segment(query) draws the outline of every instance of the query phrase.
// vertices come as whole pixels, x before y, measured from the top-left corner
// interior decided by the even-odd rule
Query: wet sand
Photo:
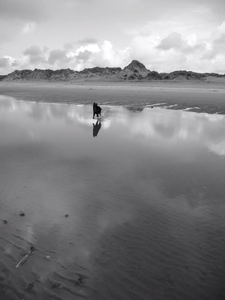
[[[96,137],[93,136],[94,127],[97,123],[91,119],[92,105],[64,105],[18,101],[9,97],[0,97],[0,272],[0,299],[49,299],[68,300],[84,298],[94,300],[113,299],[177,299],[222,300],[225,296],[224,279],[225,275],[224,202],[225,188],[224,184],[225,166],[225,116],[159,108],[144,108],[141,112],[129,107],[104,105],[101,126]],[[34,250],[25,264],[15,269],[17,264],[29,250],[32,245]]]
[[[205,81],[162,81],[140,82],[129,83],[125,82],[104,82],[87,81],[61,82],[0,82],[0,94],[14,97],[18,99],[23,100],[52,103],[87,104],[92,104],[95,99],[99,104],[122,105],[129,105],[133,107],[144,107],[147,105],[158,104],[162,103],[163,106],[171,106],[171,109],[190,109],[197,112],[218,113],[225,114],[225,79],[221,78],[215,78]]]

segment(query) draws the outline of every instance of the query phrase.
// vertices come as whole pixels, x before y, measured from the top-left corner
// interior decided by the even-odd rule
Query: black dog
[[[98,118],[99,114],[101,117],[101,110],[102,110],[100,106],[97,105],[97,103],[93,103],[93,120],[96,114]]]

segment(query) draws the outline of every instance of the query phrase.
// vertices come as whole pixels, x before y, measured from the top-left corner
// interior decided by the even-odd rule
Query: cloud
[[[86,38],[81,40],[80,41],[79,39],[78,44],[83,45],[93,44],[97,44],[98,42],[98,40],[94,38]]]
[[[77,59],[81,60],[86,61],[91,57],[92,53],[91,51],[85,50],[84,51],[80,51],[76,57],[77,57]]]
[[[0,59],[0,69],[4,69],[2,70],[12,67],[16,67],[18,65],[18,61],[17,61],[13,58],[9,56],[5,56],[1,58]]]
[[[64,43],[62,48],[53,48],[49,49],[33,45],[23,52],[24,56],[20,57],[14,58],[14,63],[21,68],[34,68],[38,67],[55,69],[66,68],[70,68],[78,71],[96,66],[103,67],[123,67],[128,64],[131,60],[136,59],[140,61],[150,70],[155,70],[159,72],[171,72],[178,69],[184,69],[199,72],[216,72],[225,73],[225,32],[224,34],[225,21],[222,21],[209,32],[206,36],[199,35],[192,27],[187,30],[180,27],[174,30],[178,23],[170,27],[168,22],[155,23],[151,22],[151,28],[157,28],[156,32],[152,33],[146,29],[146,24],[138,32],[137,30],[126,48],[125,46],[118,48],[109,40],[100,41],[93,37],[89,37],[68,43]],[[5,68],[5,72],[12,69],[13,65],[11,64]],[[168,27],[166,31],[161,30],[164,26]],[[28,25],[27,30],[32,29],[32,25]],[[4,59],[1,64],[7,64]]]
[[[214,47],[218,47],[219,48],[218,50],[220,49],[221,52],[224,52],[225,42],[225,33],[223,33],[219,38],[215,39],[213,43],[214,45]]]
[[[85,41],[83,40],[80,46],[80,43],[76,43],[77,46],[71,51],[71,47],[67,47],[68,49],[61,50],[59,49],[52,50],[49,54],[47,62],[52,65],[58,66],[60,68],[64,66],[78,70],[82,70],[85,68],[89,68],[97,66],[104,67],[113,67],[117,66],[124,65],[130,62],[129,52],[129,48],[125,48],[124,50],[120,50],[115,49],[111,42],[105,40],[102,44],[94,43],[96,39],[86,39]]]
[[[137,59],[144,63],[149,70],[156,70],[160,72],[170,72],[179,69],[185,69],[200,72],[216,72],[225,73],[225,34],[223,33],[225,21],[223,23],[214,30],[209,31],[207,36],[203,36],[197,33],[193,30],[182,30],[179,27],[180,32],[173,31],[166,34],[163,32],[162,27],[158,27],[159,29],[156,34],[148,33],[152,31],[144,30],[140,30],[140,32],[133,37],[131,47],[130,55],[131,59]],[[153,22],[150,28],[155,28]],[[168,28],[169,28],[169,24],[166,23]],[[159,24],[156,24],[156,29],[157,27]]]
[[[42,52],[42,51],[39,46],[31,46],[31,47],[25,50],[24,53],[26,55],[33,56],[37,56],[41,54]]]
[[[13,62],[11,64],[12,67],[16,67],[16,68],[20,66],[20,62],[18,60],[14,59],[13,58]]]
[[[99,41],[95,38],[90,38],[92,37],[88,38],[81,39],[77,41],[70,42],[64,43],[64,49],[67,51],[71,51],[75,49],[80,49],[77,51],[80,51],[81,50],[82,52],[86,50],[87,50],[87,45],[89,49],[93,47],[94,44],[95,49],[98,42]],[[83,47],[81,46],[86,47],[81,49],[78,48]]]
[[[218,57],[224,56],[225,48],[225,20],[217,29],[214,33],[214,36],[211,42],[208,44],[207,51],[204,52],[201,57],[202,60],[213,60],[218,59]]]
[[[34,67],[37,62],[38,66],[57,68],[67,66],[73,68],[91,67],[96,65],[103,66],[118,66],[123,67],[133,59],[137,59],[144,63],[148,69],[154,69],[158,71],[171,71],[182,68],[194,69],[194,71],[205,71],[218,65],[223,53],[223,34],[225,34],[225,22],[223,14],[218,15],[225,6],[225,2],[221,0],[190,0],[185,2],[178,0],[173,0],[169,2],[165,0],[129,0],[125,1],[95,0],[40,0],[36,1],[24,0],[0,0],[0,41],[2,49],[0,55],[14,55],[23,67],[25,62],[28,67]],[[34,55],[27,52],[21,57],[21,53],[32,45],[48,46],[50,50],[44,53],[41,47],[41,53]],[[223,62],[221,69],[225,68]],[[29,34],[35,31],[35,35]]]
[[[24,54],[27,58],[28,56],[28,63],[32,64],[33,65],[42,63],[46,62],[46,53],[47,49],[45,47],[43,50],[38,46],[36,46],[34,45],[24,51]]]
[[[67,56],[67,54],[66,50],[54,49],[56,50],[52,50],[49,55],[48,59],[48,63],[51,65],[56,64],[54,63],[59,62],[61,64],[65,64],[63,63],[69,62],[73,59],[72,58]]]
[[[180,52],[180,54],[185,54],[189,55],[193,52],[199,51],[203,51],[206,47],[205,43],[201,42],[198,41],[196,35],[194,34],[184,37],[183,38],[181,34],[174,32],[173,32],[165,38],[163,38],[157,47],[159,49],[166,51],[172,49],[173,49]]]
[[[67,51],[72,50],[74,48],[74,44],[70,42],[71,43],[65,43],[64,45],[64,49]]]
[[[113,47],[112,43],[106,40],[101,44],[100,45],[96,44],[88,44],[88,45],[77,48],[73,55],[75,59],[79,60],[77,66],[79,70],[86,68],[95,67],[95,66],[104,67],[108,66],[109,67],[114,67],[122,65],[124,65],[130,60],[126,58],[129,57],[129,48],[125,48],[124,50],[118,50]]]
[[[183,43],[181,36],[181,35],[175,32],[174,32],[167,36],[166,38],[162,39],[160,43],[157,47],[157,48],[165,50],[168,50],[172,48],[177,49],[182,47]]]
[[[22,29],[23,34],[27,34],[33,32],[34,32],[34,31],[36,27],[36,23],[34,22],[28,22],[30,23],[26,23]]]
[[[0,68],[8,67],[10,64],[9,63],[9,59],[4,57],[2,58],[0,58]]]
[[[75,52],[75,55],[78,55],[80,51],[81,52],[85,52],[83,51],[87,50],[93,53],[97,53],[100,52],[100,48],[98,44],[97,43],[95,44],[91,44],[83,45],[77,48]]]
[[[223,23],[218,27],[219,32],[222,32],[220,33],[225,34],[225,21],[221,22]]]

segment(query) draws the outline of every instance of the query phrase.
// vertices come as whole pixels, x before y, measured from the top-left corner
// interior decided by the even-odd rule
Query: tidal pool
[[[10,97],[0,95],[0,299],[99,299],[188,299],[225,299],[225,236],[225,199],[225,116],[148,107],[138,111],[130,107],[104,105],[102,119],[92,120],[92,105],[48,104],[16,100]],[[25,264],[16,269],[16,265],[29,250],[31,245],[35,248]]]

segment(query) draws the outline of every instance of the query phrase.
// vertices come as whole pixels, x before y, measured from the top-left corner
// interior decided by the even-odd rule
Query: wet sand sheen
[[[124,105],[139,109],[148,105],[160,105],[163,101],[163,106],[169,107],[176,110],[185,109],[200,112],[225,114],[225,105],[224,101],[225,89],[225,78],[217,81],[211,78],[209,81],[161,81],[139,82],[109,82],[79,81],[71,83],[69,82],[51,82],[45,81],[29,82],[0,82],[0,94],[13,97],[22,100],[51,103],[86,104],[91,104],[95,101],[102,105]]]
[[[134,112],[121,107],[105,106],[100,130],[97,137],[93,137],[93,121],[91,117],[91,106],[59,105],[21,102],[3,96],[0,100],[1,137],[0,144],[0,228],[0,299],[157,299],[223,299],[225,295],[224,283],[225,241],[223,234],[225,228],[224,213],[224,151],[225,139],[224,130],[225,116],[166,110],[157,108]],[[29,250],[32,245],[36,248],[25,264],[15,270],[16,265]],[[25,216],[19,216],[21,210]]]

